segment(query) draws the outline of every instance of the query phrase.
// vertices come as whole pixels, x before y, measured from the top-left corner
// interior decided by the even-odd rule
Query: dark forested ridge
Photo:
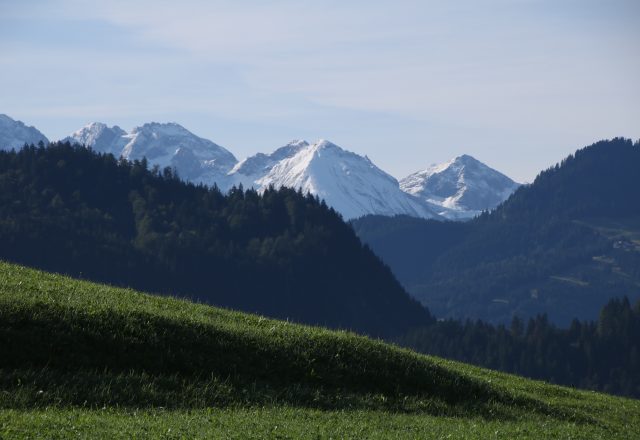
[[[544,314],[525,321],[515,317],[509,326],[495,326],[479,321],[469,321],[463,322],[451,320],[441,321],[424,328],[416,329],[397,339],[398,343],[421,352],[475,364],[484,367],[560,384],[640,398],[640,300],[632,307],[627,298],[612,300],[604,306],[597,321],[573,321],[566,330],[553,325]]]
[[[181,295],[214,304],[302,322],[351,329],[379,336],[396,335],[410,328],[430,322],[430,314],[406,293],[391,273],[369,249],[362,245],[350,227],[331,209],[317,199],[289,189],[267,190],[262,196],[251,190],[235,189],[225,196],[219,190],[184,183],[170,170],[148,170],[146,162],[117,161],[112,155],[99,155],[82,147],[65,144],[52,144],[48,147],[26,147],[18,152],[0,152],[0,258],[47,270],[157,293]]]
[[[551,322],[567,327],[574,318],[593,321],[609,298],[627,296],[633,301],[640,298],[640,144],[623,138],[600,142],[580,150],[539,175],[533,184],[522,187],[492,213],[486,213],[466,224],[443,224],[419,219],[367,217],[352,222],[357,233],[392,269],[406,288],[438,317],[472,319],[508,324],[515,315],[525,319],[546,313]]]

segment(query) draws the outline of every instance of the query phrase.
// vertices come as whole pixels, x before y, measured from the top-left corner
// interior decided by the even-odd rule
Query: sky
[[[531,182],[536,174],[584,145],[618,136],[640,139],[640,0],[378,0],[164,1],[0,0],[0,112],[38,128],[52,140],[59,139],[95,120],[128,130],[149,121],[176,122],[198,135],[225,146],[240,159],[258,152],[269,152],[293,139],[326,139],[368,158],[397,178],[461,154],[469,154],[521,182]]]

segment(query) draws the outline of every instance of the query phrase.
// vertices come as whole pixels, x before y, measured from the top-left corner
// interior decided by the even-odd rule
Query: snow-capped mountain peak
[[[319,139],[314,145],[313,143],[314,147],[318,150],[327,149],[337,149],[342,150],[342,148],[341,148],[335,144],[327,140],[323,139]]]
[[[187,149],[200,161],[207,162],[208,166],[229,170],[237,163],[236,158],[227,150],[211,141],[197,136],[177,123],[163,123],[151,122],[135,128],[125,137],[129,140],[121,152],[124,157],[130,159],[140,159],[145,156],[151,163],[161,166],[171,166],[172,158],[180,148]]]
[[[90,147],[95,151],[102,153],[110,153],[117,157],[122,154],[122,150],[127,141],[123,138],[127,133],[118,126],[109,127],[105,124],[100,122],[92,122],[79,129],[63,140],[73,143],[76,143]]]
[[[301,150],[309,146],[309,142],[302,140],[294,140],[277,149],[271,154],[258,153],[239,162],[233,168],[229,173],[242,177],[236,180],[241,180],[243,184],[250,183],[256,180],[267,172],[279,161],[290,157],[296,154]]]
[[[108,153],[131,160],[146,158],[150,164],[161,168],[172,167],[178,171],[178,175],[187,180],[211,185],[215,183],[222,187],[227,186],[227,174],[237,162],[236,158],[226,149],[206,139],[197,136],[175,122],[164,123],[152,122],[134,128],[128,133],[117,126],[111,127],[98,121],[87,125],[63,140],[81,144],[103,153]]]
[[[21,148],[26,144],[32,144],[36,145],[42,141],[45,145],[49,143],[48,139],[38,130],[35,127],[26,125],[22,122],[14,119],[4,114],[0,114],[0,150],[8,150]]]
[[[327,140],[320,140],[312,144],[303,141],[285,146],[287,154],[280,156],[284,150],[279,149],[270,155],[255,156],[244,161],[245,165],[251,161],[260,162],[261,168],[253,168],[252,180],[241,182],[246,186],[252,186],[262,190],[270,186],[295,188],[318,196],[348,219],[359,217],[368,214],[392,215],[403,214],[429,218],[437,217],[428,204],[401,191],[397,180],[377,167],[368,159],[346,150]],[[238,173],[247,165],[235,169]],[[283,158],[277,160],[275,156]]]
[[[450,218],[470,218],[485,210],[493,209],[513,193],[519,184],[503,174],[491,168],[469,155],[460,155],[445,163],[432,165],[424,170],[412,174],[399,181],[402,190],[423,200],[442,207],[441,215]]]

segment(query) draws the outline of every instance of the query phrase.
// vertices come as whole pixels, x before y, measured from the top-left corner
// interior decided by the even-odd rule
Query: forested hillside
[[[430,314],[406,293],[391,273],[370,250],[362,245],[350,227],[331,209],[317,199],[289,189],[267,190],[262,194],[239,188],[224,196],[218,189],[184,183],[169,169],[148,171],[146,161],[117,161],[112,155],[99,155],[85,148],[58,143],[47,147],[26,147],[18,152],[0,152],[0,258],[39,268],[121,286],[130,286],[144,291],[185,296],[209,303],[296,321],[350,329],[381,336],[397,335],[415,326],[430,323]]]
[[[366,217],[352,222],[357,233],[392,269],[407,289],[440,317],[481,319],[488,322],[508,324],[515,315],[525,319],[546,313],[551,321],[567,327],[574,318],[595,320],[600,310],[610,298],[628,296],[632,302],[640,297],[640,144],[622,138],[600,142],[580,150],[538,176],[533,184],[521,187],[504,203],[491,213],[486,213],[464,225],[446,224],[403,218]]]

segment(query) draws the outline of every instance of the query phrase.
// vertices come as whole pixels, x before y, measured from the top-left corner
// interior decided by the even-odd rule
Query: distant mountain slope
[[[493,209],[505,200],[518,188],[519,184],[497,171],[468,155],[461,155],[446,163],[431,166],[424,170],[412,174],[400,180],[400,186],[402,190],[432,204],[437,205],[443,208],[440,214],[451,219],[460,219],[471,218],[479,214],[483,211]]]
[[[513,315],[527,317],[546,312],[552,321],[566,326],[574,318],[595,319],[601,307],[612,297],[627,295],[634,302],[640,295],[640,145],[623,139],[599,142],[579,151],[538,176],[533,184],[521,187],[503,204],[492,213],[483,215],[464,226],[444,228],[430,222],[415,220],[410,228],[395,223],[407,221],[372,217],[353,221],[355,230],[394,271],[406,288],[440,317],[471,318],[507,323]],[[445,245],[428,246],[431,241]]]
[[[380,336],[399,334],[414,326],[431,322],[430,314],[406,293],[390,272],[371,251],[362,245],[349,226],[332,210],[312,197],[302,195],[291,189],[268,189],[263,192],[232,190],[227,196],[217,190],[185,183],[168,171],[148,171],[142,162],[117,161],[110,155],[99,155],[82,147],[65,144],[53,144],[47,149],[28,148],[15,152],[0,152],[0,258],[59,272],[152,292],[187,296],[214,304],[302,322],[349,329]]]
[[[34,127],[30,126],[26,126],[23,122],[15,120],[4,114],[0,114],[0,150],[8,150],[21,148],[26,144],[32,144],[36,145],[42,141],[45,145],[49,143],[48,139],[39,131]]]
[[[370,246],[390,267],[400,282],[412,293],[410,289],[424,281],[424,275],[425,267],[429,267],[436,261],[438,257],[464,240],[471,228],[467,222],[428,220],[407,216],[367,216],[350,221],[358,236]]]

